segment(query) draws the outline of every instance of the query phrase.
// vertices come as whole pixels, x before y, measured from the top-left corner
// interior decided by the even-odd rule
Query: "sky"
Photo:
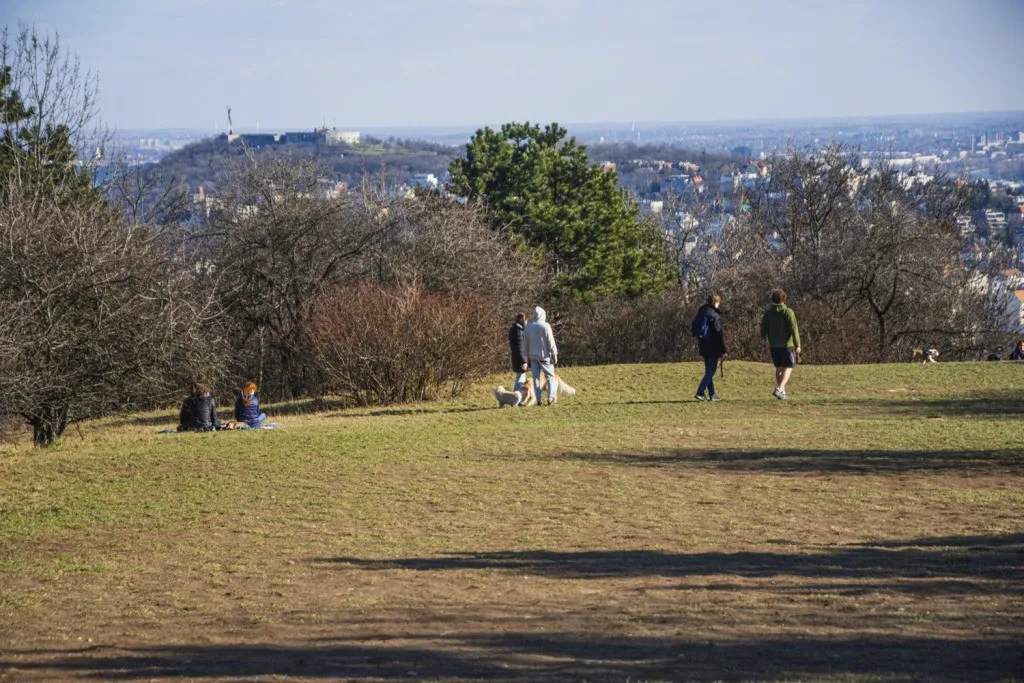
[[[235,129],[274,131],[326,125],[340,127],[499,125],[512,120],[561,123],[709,121],[1024,110],[1023,0],[360,0],[0,0],[0,23],[12,28],[20,22],[54,33],[100,76],[102,120],[120,129],[169,128],[225,129],[225,105],[232,105]]]

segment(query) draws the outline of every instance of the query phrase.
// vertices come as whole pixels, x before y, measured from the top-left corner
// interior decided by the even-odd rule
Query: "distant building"
[[[1009,292],[1006,303],[1006,312],[1008,319],[1008,327],[1012,330],[1019,333],[1024,333],[1024,289],[1019,289]]]
[[[956,224],[959,232],[962,237],[967,237],[973,234],[975,230],[972,218],[968,215],[962,214],[956,217]]]
[[[439,182],[437,177],[433,174],[416,174],[411,177],[409,184],[411,188],[421,187],[427,189],[437,189]]]
[[[331,145],[344,144],[355,145],[360,142],[361,135],[359,131],[351,130],[344,130],[332,129],[326,132],[326,144]]]
[[[285,133],[285,142],[292,144],[325,144],[329,145],[346,144],[358,144],[361,137],[360,131],[331,129],[323,127],[307,131],[290,131]]]
[[[990,235],[996,236],[1004,234],[1006,230],[1007,224],[1005,213],[986,208],[985,213],[985,218],[989,231]]]
[[[313,144],[326,141],[326,134],[324,129],[315,129],[311,131],[289,131],[284,134],[284,141],[290,144]]]

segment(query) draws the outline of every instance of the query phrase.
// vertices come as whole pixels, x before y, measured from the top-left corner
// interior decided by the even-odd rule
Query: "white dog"
[[[536,405],[536,397],[533,388],[533,379],[528,377],[525,384],[519,391],[511,391],[500,385],[496,388],[494,393],[499,408],[520,406],[524,407]],[[556,374],[559,395],[570,396],[576,395],[577,390],[567,383],[561,377]],[[546,386],[546,376],[542,374],[540,378],[540,385],[543,390]]]
[[[508,390],[503,386],[498,386],[495,390],[495,398],[497,399],[499,408],[510,406],[514,407],[520,405],[524,398],[523,393],[528,393],[524,388],[518,392]]]

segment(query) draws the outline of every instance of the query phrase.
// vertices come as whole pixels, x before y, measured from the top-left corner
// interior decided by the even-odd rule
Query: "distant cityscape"
[[[674,205],[676,225],[693,227],[698,218],[675,205],[709,192],[717,198],[718,215],[700,227],[705,234],[719,232],[745,210],[745,196],[754,186],[770,177],[770,158],[793,148],[816,150],[839,143],[858,155],[864,175],[884,165],[898,172],[904,184],[927,184],[940,174],[985,186],[984,200],[954,218],[962,241],[963,260],[979,272],[977,286],[1006,300],[1007,311],[1024,332],[1024,112],[847,119],[703,123],[624,123],[567,125],[570,134],[588,144],[591,161],[617,172],[620,184],[634,194],[645,212],[659,214]],[[418,188],[444,189],[448,162],[459,154],[476,129],[467,127],[339,128],[325,126],[269,132],[254,130],[235,132],[229,117],[225,132],[212,134],[188,129],[119,131],[116,143],[133,162],[149,166],[202,141],[261,149],[279,146],[310,146],[338,159],[395,149],[395,145],[418,141],[444,152],[426,156],[426,167],[406,168],[392,164],[395,194],[403,196]],[[331,193],[345,192],[354,179],[339,172],[323,181]],[[213,198],[196,182],[194,202],[207,214]],[[694,248],[695,233],[688,236],[687,250]]]

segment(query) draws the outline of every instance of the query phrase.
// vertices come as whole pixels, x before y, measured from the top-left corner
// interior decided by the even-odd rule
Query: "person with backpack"
[[[694,398],[699,401],[709,400],[716,403],[720,399],[716,392],[713,380],[720,361],[726,358],[727,354],[720,312],[721,296],[717,294],[712,294],[707,297],[706,303],[698,310],[692,324],[692,332],[698,343],[698,353],[704,359],[705,371]]]
[[[795,313],[785,305],[786,295],[782,289],[777,288],[771,291],[772,304],[764,313],[761,326],[762,350],[769,348],[773,364],[775,368],[776,386],[773,395],[780,400],[787,400],[786,385],[799,358],[801,350],[799,333]]]

